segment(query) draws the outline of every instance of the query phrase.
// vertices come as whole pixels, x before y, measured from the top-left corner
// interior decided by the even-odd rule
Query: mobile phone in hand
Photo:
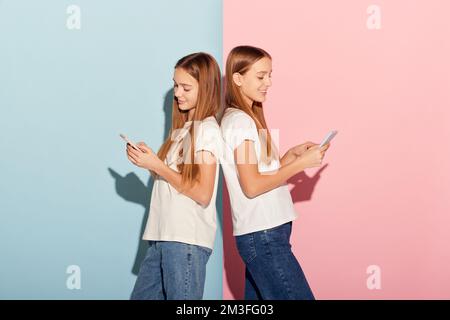
[[[325,137],[320,145],[320,147],[322,147],[331,141],[337,133],[339,131],[333,130],[329,132],[326,137]]]
[[[142,151],[136,146],[136,144],[129,140],[125,135],[121,134],[120,133],[120,137],[133,147],[135,149],[138,151]]]

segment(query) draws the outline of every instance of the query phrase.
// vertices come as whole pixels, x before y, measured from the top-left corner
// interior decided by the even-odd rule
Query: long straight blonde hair
[[[233,107],[242,110],[254,120],[259,133],[259,137],[261,144],[261,160],[267,164],[278,157],[278,152],[272,142],[272,138],[269,131],[265,120],[262,103],[254,101],[251,106],[245,101],[239,88],[233,80],[233,74],[236,73],[243,75],[248,71],[255,62],[265,57],[272,59],[269,53],[264,50],[263,49],[251,46],[237,46],[231,50],[227,58],[226,66],[225,85],[226,83],[225,94],[225,108]],[[262,149],[266,146],[266,150]]]
[[[186,138],[190,137],[190,147],[187,151],[181,148],[179,155],[185,160],[177,166],[182,176],[182,184],[185,186],[191,186],[200,176],[199,166],[194,160],[195,140],[194,123],[201,121],[208,117],[212,116],[216,117],[220,107],[220,69],[215,59],[209,54],[202,52],[198,52],[186,56],[182,58],[176,63],[175,68],[181,68],[197,80],[199,87],[198,91],[197,102],[192,120],[192,124],[189,129],[189,134]],[[180,110],[177,100],[173,95],[172,112],[172,123],[169,135],[159,150],[157,154],[160,159],[164,161],[172,144],[172,134],[177,130],[183,128],[188,119],[188,112]]]

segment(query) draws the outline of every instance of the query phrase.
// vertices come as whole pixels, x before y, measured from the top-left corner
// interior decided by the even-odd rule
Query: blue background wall
[[[198,51],[205,51],[213,54],[221,65],[222,58],[222,4],[220,0],[108,1],[32,1],[2,0],[0,4],[0,136],[1,163],[0,194],[0,299],[128,299],[147,243],[140,240],[146,220],[152,182],[147,172],[132,165],[126,157],[124,144],[118,134],[123,133],[136,141],[144,141],[155,150],[159,148],[170,125],[170,109],[173,66],[181,56]],[[222,236],[219,223],[215,249],[208,264],[205,299],[222,299]],[[71,275],[65,272],[70,265],[79,266],[81,271],[81,289],[69,290],[65,282]],[[71,15],[66,12],[69,5],[77,5],[81,10],[81,29],[69,30],[65,24]],[[221,196],[217,200],[220,221]]]

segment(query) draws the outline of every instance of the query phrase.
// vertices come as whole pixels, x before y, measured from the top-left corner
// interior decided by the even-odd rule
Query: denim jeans
[[[270,229],[264,230],[235,237],[238,250],[246,265],[245,284],[245,300],[313,300],[315,299],[299,263],[291,251],[290,239],[292,222],[290,222]]]
[[[212,250],[206,247],[171,241],[149,241],[149,246],[144,260],[142,264],[131,296],[131,300],[201,300],[203,296],[207,262],[211,254]]]

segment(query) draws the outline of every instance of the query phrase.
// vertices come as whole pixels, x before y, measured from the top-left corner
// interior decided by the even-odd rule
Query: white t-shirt
[[[280,168],[280,163],[278,159],[272,161],[269,166],[262,162],[260,158],[261,146],[256,125],[252,118],[243,111],[236,108],[227,108],[221,122],[221,130],[224,142],[223,160],[221,161],[225,179],[230,198],[233,222],[233,234],[236,236],[272,228],[296,219],[297,215],[293,203],[288,187],[286,183],[278,187],[251,199],[246,197],[241,188],[238,178],[238,173],[234,158],[234,150],[245,140],[252,140],[255,146],[258,162],[258,172],[265,172],[272,171]]]
[[[151,199],[149,216],[143,238],[144,240],[167,241],[174,241],[202,246],[213,249],[216,231],[216,200],[219,170],[219,163],[222,152],[223,142],[220,131],[220,128],[215,118],[211,116],[203,120],[198,126],[194,127],[195,145],[195,152],[203,150],[211,152],[216,158],[216,171],[213,195],[210,202],[207,207],[204,207],[189,197],[179,192],[160,176],[155,179]],[[165,160],[166,164],[173,169],[178,172],[176,164],[183,160],[178,156],[184,140],[185,144],[190,138],[188,134],[192,121],[188,121],[183,128],[178,131]]]

